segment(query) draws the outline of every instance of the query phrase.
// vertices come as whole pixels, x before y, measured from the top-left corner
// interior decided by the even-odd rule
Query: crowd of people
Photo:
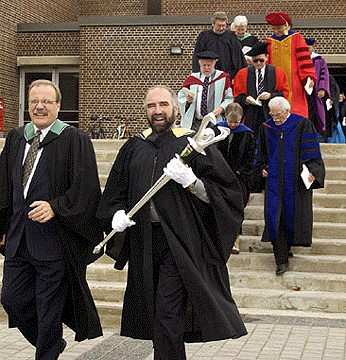
[[[17,327],[28,341],[36,347],[36,359],[55,360],[63,352],[66,343],[62,336],[62,323],[74,330],[79,341],[100,336],[102,331],[96,308],[86,281],[86,266],[99,257],[91,251],[105,233],[115,232],[125,234],[117,259],[119,269],[128,264],[128,279],[123,308],[121,335],[153,340],[154,360],[186,360],[184,342],[211,341],[244,336],[247,332],[231,294],[227,266],[230,255],[239,253],[239,235],[250,193],[265,191],[265,226],[262,241],[271,241],[276,264],[275,275],[282,275],[287,271],[293,246],[312,246],[312,190],[324,186],[325,172],[319,142],[342,138],[346,127],[345,96],[330,87],[333,83],[324,59],[314,51],[314,39],[305,39],[292,29],[292,22],[287,14],[280,12],[268,14],[266,20],[274,33],[264,42],[247,32],[248,21],[245,16],[236,16],[229,31],[227,14],[218,12],[213,15],[211,29],[201,32],[197,38],[192,61],[192,74],[185,79],[177,96],[170,88],[160,85],[150,88],[146,93],[144,106],[149,128],[128,140],[120,150],[109,175],[103,194],[101,194],[94,151],[90,140],[85,133],[60,121],[61,92],[51,81],[37,80],[31,84],[28,93],[28,105],[31,123],[9,132],[0,160],[0,250],[5,256],[1,302],[9,317],[10,326]],[[217,121],[207,129],[217,136],[223,127],[228,136],[188,161],[178,154],[192,146],[192,140],[206,115]],[[161,176],[171,179],[130,217],[129,212]]]

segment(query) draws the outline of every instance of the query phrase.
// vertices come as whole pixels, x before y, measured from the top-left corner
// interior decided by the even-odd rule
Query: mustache
[[[43,109],[35,109],[33,112],[34,115],[44,115],[44,116],[48,114],[47,110]]]
[[[161,118],[163,118],[165,120],[167,120],[167,115],[164,113],[160,113],[162,114],[153,114],[151,118],[153,122],[154,121],[158,119]]]

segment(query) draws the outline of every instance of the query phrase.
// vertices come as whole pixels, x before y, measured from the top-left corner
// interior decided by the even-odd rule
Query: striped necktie
[[[37,130],[36,134],[26,156],[23,167],[23,174],[22,181],[23,189],[24,189],[26,185],[32,171],[34,163],[36,159],[40,142],[39,140],[41,132],[41,130]]]
[[[201,102],[201,114],[204,118],[205,115],[207,115],[207,107],[208,89],[209,77],[205,77],[203,85],[202,95]]]
[[[259,95],[263,92],[264,88],[264,83],[261,69],[258,69],[258,95]]]

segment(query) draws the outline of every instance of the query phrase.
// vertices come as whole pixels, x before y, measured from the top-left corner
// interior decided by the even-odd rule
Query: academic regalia
[[[329,73],[325,59],[318,54],[312,53],[311,56],[314,66],[317,79],[312,93],[309,99],[311,103],[311,111],[309,111],[309,118],[315,126],[318,133],[323,133],[326,129],[326,120],[325,101],[330,97],[329,90]],[[325,95],[322,99],[317,96],[319,90],[325,90]]]
[[[97,311],[85,278],[86,265],[95,260],[96,256],[92,254],[93,247],[102,239],[102,231],[100,225],[95,216],[96,208],[101,195],[94,151],[91,141],[84,132],[57,120],[43,140],[41,145],[46,162],[46,173],[48,180],[49,202],[55,215],[54,219],[61,238],[63,250],[63,258],[67,268],[66,272],[69,286],[69,291],[62,318],[63,322],[76,332],[75,340],[80,341],[97,337],[103,335]],[[33,123],[24,126],[13,130],[7,136],[5,146],[0,158],[0,234],[6,234],[10,226],[13,206],[12,202],[13,196],[13,169],[18,155],[18,149],[22,149],[26,138],[34,137]],[[6,238],[6,242],[8,245],[12,238]],[[11,319],[9,317],[9,325],[13,326]]]
[[[268,173],[265,190],[265,230],[261,241],[277,242],[278,236],[280,214],[286,228],[288,246],[311,246],[312,240],[313,211],[312,206],[312,189],[323,188],[325,171],[318,140],[318,135],[311,121],[295,114],[291,114],[287,120],[280,126],[275,125],[274,120],[270,119],[261,125],[258,143],[258,152],[255,157],[255,170],[267,169]],[[306,165],[310,171],[316,178],[310,189],[306,188],[301,178],[302,164]]]
[[[257,138],[260,124],[269,119],[269,109],[268,104],[271,98],[278,96],[283,96],[288,99],[289,89],[285,72],[281,68],[270,65],[267,64],[265,69],[264,84],[264,91],[270,93],[271,97],[267,100],[261,100],[262,106],[246,104],[246,96],[252,96],[255,100],[257,97],[255,67],[252,65],[239,71],[234,80],[233,92],[234,96],[234,101],[238,103],[242,106],[244,113],[244,124],[253,130],[256,138]]]
[[[316,77],[314,68],[308,47],[303,37],[299,33],[289,30],[287,35],[283,35],[279,38],[274,34],[265,41],[269,43],[268,52],[268,63],[282,68],[286,74],[290,90],[288,99],[290,103],[292,113],[298,114],[308,119],[308,106],[304,87],[309,76],[316,83]]]
[[[236,175],[242,187],[244,204],[246,206],[249,194],[252,187],[253,175],[253,168],[255,149],[256,145],[253,130],[240,123],[235,129],[231,129],[228,125],[226,121],[224,121],[217,124],[218,126],[227,127],[230,131],[230,135],[225,139],[217,143],[218,147],[232,170]]]
[[[208,113],[221,106],[224,110],[233,100],[233,95],[231,87],[231,81],[228,73],[217,70],[212,75],[208,84],[208,98],[207,111]],[[196,116],[197,97],[198,87],[199,85],[203,86],[203,82],[200,80],[201,74],[200,72],[196,73],[193,73],[186,78],[182,86],[188,88],[195,93],[192,103],[186,103],[186,95],[182,89],[178,93],[178,103],[181,116],[181,127],[188,128],[192,128],[193,121]],[[217,122],[222,121],[221,115],[217,118]]]
[[[207,50],[215,53],[219,56],[215,67],[219,70],[229,73],[232,80],[238,71],[242,68],[247,66],[246,60],[245,60],[240,43],[234,32],[227,30],[219,35],[214,32],[212,28],[201,32],[198,36],[195,46],[193,58],[192,71],[195,73],[200,71],[200,66],[198,61],[197,54]]]
[[[190,164],[197,177],[203,181],[210,203],[205,203],[175,181],[170,181],[155,194],[152,199],[165,236],[188,296],[187,304],[185,342],[208,341],[239,337],[247,333],[230,292],[227,262],[243,219],[243,206],[240,188],[235,176],[215,146],[206,149],[206,156],[200,155]],[[164,166],[188,144],[187,137],[191,130],[176,128],[158,137],[149,130],[128,140],[121,148],[109,176],[97,213],[106,231],[110,231],[113,214],[118,210],[124,209],[126,213],[138,202],[157,179],[162,175]],[[121,335],[143,339],[153,339],[154,307],[153,251],[149,202],[146,203],[132,218],[137,224],[126,229],[125,245],[123,251],[128,257],[128,279],[123,308],[122,318]]]

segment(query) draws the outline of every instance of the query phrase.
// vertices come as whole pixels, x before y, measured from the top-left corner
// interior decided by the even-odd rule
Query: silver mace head
[[[216,118],[213,113],[209,113],[204,117],[198,130],[193,138],[188,137],[189,145],[181,154],[182,159],[187,156],[194,150],[201,154],[205,155],[206,154],[204,150],[207,147],[224,139],[229,135],[230,131],[227,127],[222,127],[216,126],[220,133],[217,136],[213,128],[207,127],[210,123],[214,125],[216,124]]]

